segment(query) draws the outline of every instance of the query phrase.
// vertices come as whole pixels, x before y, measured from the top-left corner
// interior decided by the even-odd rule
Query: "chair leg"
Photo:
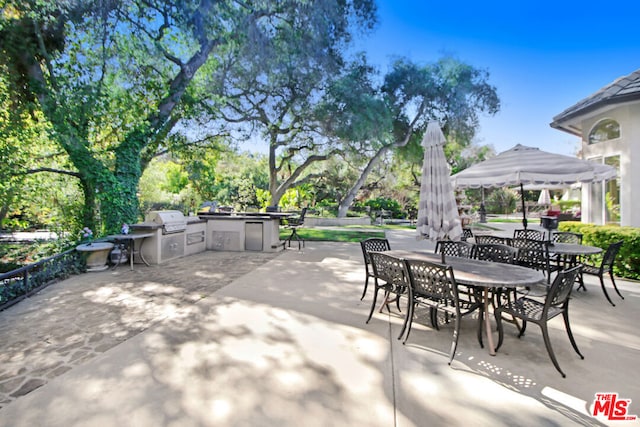
[[[374,283],[375,289],[372,303],[369,315],[367,320],[366,321],[367,325],[369,323],[370,319],[371,319],[376,306],[377,298],[378,291],[379,289],[377,285],[377,279],[374,279]]]
[[[299,251],[301,248],[301,246],[304,247],[304,240],[300,238],[299,234],[297,233],[297,229],[295,228],[293,228],[293,230],[291,234],[287,240],[288,244],[288,247],[291,247],[291,240],[295,238],[295,239],[298,243],[299,247]]]
[[[434,307],[430,307],[429,310],[430,319],[431,323],[431,326],[437,330],[439,330],[439,328],[437,322],[437,311]]]
[[[610,298],[607,291],[606,290],[603,277],[602,273],[599,277],[602,289],[604,294],[606,298],[610,303],[611,305],[615,307],[615,305]]]
[[[364,300],[363,299],[366,294],[367,289],[368,285],[369,277],[368,271],[366,275],[364,289],[361,297],[360,300]]]
[[[484,348],[482,335],[483,333],[482,331],[484,323],[484,309],[480,307],[479,312],[479,317],[477,333],[477,337],[479,344],[481,348]]]
[[[570,341],[573,347],[576,352],[581,358],[582,359],[584,359],[584,357],[579,350],[576,342],[574,338],[570,327],[569,320],[568,309],[564,309],[566,310],[563,313],[563,317],[565,325],[566,330],[568,334]]]
[[[551,345],[550,338],[549,339],[547,324],[545,323],[541,323],[540,326],[542,330],[543,338],[546,348],[551,359],[555,367],[561,374],[564,379],[566,376],[560,367],[557,361]]]
[[[583,275],[583,274],[581,271],[578,275],[578,279],[579,285],[577,289],[575,290],[579,291],[581,289],[586,292],[587,290],[587,289],[584,284]]]
[[[437,308],[433,307],[431,307],[430,310],[431,321],[432,325],[435,329],[439,331],[438,317],[438,313]]]
[[[523,319],[522,324],[522,326],[519,331],[518,338],[521,338],[524,334],[526,329],[527,323],[527,321]]]
[[[496,351],[499,349],[503,342],[504,333],[503,329],[502,320],[502,310],[498,309],[494,311],[494,316],[496,321],[498,334],[498,341],[494,349]]]
[[[454,326],[454,332],[451,345],[450,356],[448,364],[451,365],[452,362],[455,356],[455,352],[456,352],[459,334],[460,326],[460,315],[456,315],[455,317]]]
[[[612,282],[614,288],[617,294],[624,300],[624,298],[619,291],[616,285],[614,278],[613,272],[611,271],[609,271],[610,278]]]
[[[380,313],[382,313],[383,308],[386,307],[389,314],[390,313],[391,313],[389,306],[389,301],[388,301],[390,293],[389,291],[385,291],[384,296],[384,301],[379,310]]]
[[[398,310],[398,312],[402,313],[401,309],[400,304],[400,298],[402,294],[400,293],[396,293],[396,306]]]
[[[410,312],[407,313],[406,324],[406,334],[402,344],[405,345],[409,337],[412,327],[414,313],[415,311],[414,310],[415,304],[411,304]]]
[[[407,310],[401,331],[397,339],[400,340],[404,334],[407,329],[407,327],[411,320],[414,314],[415,306],[410,297],[408,299]]]

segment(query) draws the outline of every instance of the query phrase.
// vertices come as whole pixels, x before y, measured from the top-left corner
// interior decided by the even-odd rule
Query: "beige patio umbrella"
[[[424,150],[424,155],[416,230],[419,238],[434,240],[447,238],[453,240],[459,240],[462,234],[462,229],[453,187],[450,178],[450,169],[444,154],[443,147],[446,140],[438,123],[433,121],[428,124],[422,143]]]
[[[546,152],[534,147],[529,147],[518,144],[514,147],[482,162],[476,164],[452,176],[453,184],[455,188],[473,188],[519,186],[522,194],[524,194],[524,186],[528,184],[539,185],[549,188],[556,185],[566,186],[577,183],[587,183],[614,178],[617,172],[615,168],[607,165],[559,154]],[[521,196],[523,216],[523,226],[527,229],[527,222],[524,197]]]

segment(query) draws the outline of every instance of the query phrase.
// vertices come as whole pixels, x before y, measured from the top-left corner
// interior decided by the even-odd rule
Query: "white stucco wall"
[[[621,105],[586,118],[582,121],[583,137],[582,142],[583,158],[587,159],[607,157],[620,155],[620,191],[621,213],[621,225],[628,226],[640,227],[640,102]],[[591,145],[588,144],[588,135],[595,124],[606,117],[615,120],[620,124],[620,138]],[[589,188],[585,185],[583,193],[583,209],[587,215],[584,219],[588,222],[592,222],[592,207],[589,199]],[[634,188],[637,195],[633,198]]]

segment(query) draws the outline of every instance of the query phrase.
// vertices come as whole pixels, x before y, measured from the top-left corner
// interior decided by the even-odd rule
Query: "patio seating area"
[[[636,282],[616,280],[623,297],[612,307],[602,293],[598,277],[584,276],[587,291],[572,292],[571,329],[584,360],[577,355],[568,339],[561,316],[548,322],[555,357],[566,375],[564,379],[550,362],[541,333],[533,327],[520,339],[515,325],[504,324],[504,340],[495,357],[479,346],[476,335],[477,317],[463,316],[454,361],[448,365],[454,323],[440,323],[438,331],[430,325],[428,308],[417,308],[410,339],[405,345],[398,338],[403,325],[406,299],[401,300],[401,314],[393,304],[366,323],[375,286],[371,286],[361,301],[365,271],[360,244],[308,242],[304,250],[287,250],[281,253],[203,252],[162,264],[84,274],[58,283],[0,313],[0,426],[229,426],[330,426],[571,425],[640,426],[640,420],[610,421],[590,416],[596,393],[617,393],[620,399],[631,399],[629,414],[640,414],[640,372],[636,369],[640,345],[640,288]],[[432,241],[416,241],[414,230],[386,231],[392,249],[435,249]]]

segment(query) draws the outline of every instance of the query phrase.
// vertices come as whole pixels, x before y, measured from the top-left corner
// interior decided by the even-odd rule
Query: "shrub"
[[[403,211],[401,206],[396,200],[382,197],[377,198],[368,200],[363,205],[370,207],[370,212],[372,216],[376,216],[376,213],[382,210],[384,210],[388,212],[392,218],[402,218],[406,216]]]

